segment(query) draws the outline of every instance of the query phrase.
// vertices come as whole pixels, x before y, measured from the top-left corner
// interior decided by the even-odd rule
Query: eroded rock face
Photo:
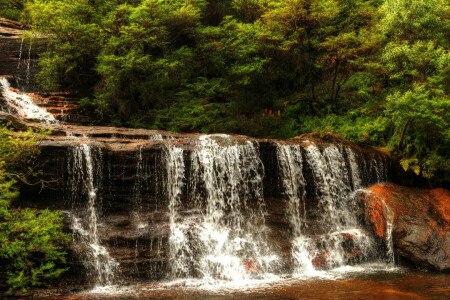
[[[371,187],[361,196],[366,207],[366,217],[378,236],[383,239],[387,239],[388,208],[393,211],[394,217],[392,237],[396,254],[409,260],[419,267],[441,271],[450,271],[450,194],[448,190],[442,189],[427,190],[400,186],[390,183],[382,185],[377,184]]]

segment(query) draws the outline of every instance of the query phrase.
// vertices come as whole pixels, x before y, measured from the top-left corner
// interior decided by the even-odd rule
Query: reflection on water
[[[62,297],[53,297],[52,299],[164,299],[293,299],[426,299],[449,299],[450,293],[450,276],[446,274],[437,274],[414,271],[398,268],[393,268],[380,264],[370,264],[362,266],[340,268],[320,274],[316,277],[304,278],[274,278],[261,281],[254,280],[243,282],[224,282],[223,284],[209,285],[199,280],[181,280],[130,287],[105,287],[80,294]]]

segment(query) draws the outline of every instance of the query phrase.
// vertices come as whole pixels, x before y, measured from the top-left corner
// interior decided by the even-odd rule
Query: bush
[[[7,282],[10,287],[10,291],[17,289],[25,291],[32,286],[39,286],[47,279],[57,277],[68,268],[59,268],[58,263],[65,263],[65,253],[63,249],[64,244],[70,241],[70,235],[62,232],[62,213],[57,211],[11,208],[11,202],[19,195],[15,185],[18,180],[24,181],[39,174],[33,170],[32,166],[40,152],[39,143],[48,132],[42,132],[29,130],[25,132],[12,132],[6,127],[0,127],[0,258],[6,262],[5,268],[7,275]]]

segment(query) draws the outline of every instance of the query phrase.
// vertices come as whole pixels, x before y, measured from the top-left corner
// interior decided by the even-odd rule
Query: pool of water
[[[309,276],[274,276],[270,279],[241,282],[210,282],[203,280],[194,280],[190,279],[165,282],[151,283],[142,285],[123,287],[98,287],[92,290],[74,294],[48,298],[53,300],[62,299],[175,299],[303,299],[443,299],[450,299],[450,275],[417,271],[380,264],[369,264],[353,267],[344,267],[325,272],[318,272]]]

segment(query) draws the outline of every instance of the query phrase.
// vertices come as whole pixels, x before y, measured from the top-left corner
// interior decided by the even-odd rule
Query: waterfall
[[[345,150],[346,153],[349,161],[351,174],[353,189],[354,190],[361,188],[362,184],[361,172],[359,167],[357,161],[356,155],[353,149],[349,147],[346,147]]]
[[[396,264],[395,263],[395,257],[393,240],[392,236],[394,220],[395,220],[395,214],[393,210],[383,201],[384,207],[386,210],[386,215],[385,213],[386,219],[386,240],[387,252],[388,262],[392,265]]]
[[[274,148],[272,143],[261,145],[271,150],[260,155],[260,143],[254,140],[221,134],[193,136],[182,140],[158,142],[153,140],[176,139],[170,136],[145,132],[141,135],[129,135],[124,131],[110,135],[117,138],[147,140],[148,148],[140,141],[134,173],[126,165],[126,183],[131,178],[128,174],[135,174],[134,184],[129,189],[131,229],[125,228],[132,243],[126,242],[126,256],[135,257],[136,277],[147,272],[153,278],[162,278],[160,272],[168,266],[170,270],[166,276],[170,279],[197,278],[208,284],[278,278],[288,269],[297,277],[315,275],[322,271],[369,259],[376,250],[357,213],[360,208],[354,192],[367,184],[387,180],[387,163],[373,155],[359,152],[348,146],[311,143],[307,146],[276,142],[276,172],[267,175],[263,161],[270,171],[275,160],[266,156]],[[76,145],[70,148],[68,168],[72,208],[70,214],[75,249],[96,286],[117,284],[119,264],[108,252],[104,236],[115,221],[102,222],[102,187],[103,161],[101,149],[89,143],[87,135],[79,138],[69,133]],[[38,119],[46,123],[58,124],[57,120],[44,109],[37,107],[30,96],[20,94],[11,88],[6,78],[0,77],[1,92],[10,110],[26,118]],[[266,184],[280,183],[283,190],[282,211],[267,197],[271,210],[269,214],[264,197],[263,180]],[[395,263],[392,237],[394,214],[385,203],[387,258],[391,264]],[[158,221],[151,218],[143,208],[147,196],[157,212],[159,204],[165,204],[158,213]],[[122,266],[124,273],[129,261],[114,245],[114,253],[124,262]],[[116,237],[114,232],[110,236],[113,241]],[[270,185],[267,194],[272,196]],[[150,238],[150,245],[143,241]],[[164,145],[162,152],[158,144]]]
[[[143,223],[141,219],[141,215],[139,212],[141,208],[142,202],[142,190],[146,181],[147,177],[146,170],[146,166],[144,162],[143,155],[142,151],[143,151],[142,146],[140,146],[139,149],[138,159],[136,169],[135,183],[133,187],[133,200],[132,217],[132,221],[135,225],[135,228],[139,230],[147,228],[147,224]]]
[[[21,65],[22,57],[22,53],[23,49],[24,39],[22,38],[20,49],[19,58],[19,60],[17,68],[19,70]]]
[[[31,56],[32,46],[32,42],[30,41],[28,56],[27,66],[26,73],[26,87],[29,88],[31,73]]]
[[[173,273],[178,276],[192,276],[199,277],[208,281],[225,280],[244,280],[269,276],[278,258],[271,250],[267,237],[267,229],[264,218],[267,213],[264,205],[262,179],[264,175],[264,170],[256,145],[252,142],[245,141],[240,144],[225,135],[200,136],[197,149],[191,153],[190,188],[191,197],[197,208],[202,208],[198,216],[189,218],[185,217],[181,221],[176,221],[177,199],[176,194],[171,194],[171,215],[177,225],[171,236],[172,258],[177,259]],[[173,183],[169,181],[168,187],[173,189]],[[218,140],[224,144],[219,145]]]
[[[327,251],[328,261],[331,265],[338,266],[344,265],[348,259],[343,246],[345,242],[349,239],[354,243],[353,248],[355,252],[359,252],[362,256],[367,256],[371,248],[371,239],[362,228],[357,219],[355,213],[358,208],[357,203],[352,193],[353,192],[351,180],[341,146],[334,145],[326,147],[322,152],[315,145],[306,148],[306,153],[310,164],[312,168],[315,182],[317,186],[316,196],[318,197],[318,214],[320,214],[318,221],[321,225],[323,229],[323,235],[319,238],[321,246]],[[356,176],[359,172],[356,168],[352,175]],[[354,182],[362,182],[359,179]]]
[[[84,251],[80,253],[83,258],[83,264],[95,279],[95,285],[109,285],[113,283],[115,278],[115,270],[118,266],[117,262],[110,257],[109,253],[105,247],[101,245],[98,231],[100,203],[98,192],[98,185],[102,183],[102,169],[101,171],[102,161],[101,152],[97,151],[96,155],[93,155],[93,149],[87,144],[82,144],[73,148],[71,164],[68,165],[69,170],[72,174],[71,184],[72,202],[74,206],[72,213],[72,226],[74,233],[74,241],[84,246]],[[80,209],[80,203],[84,197],[88,198],[86,207]]]
[[[27,95],[18,93],[12,89],[6,77],[0,77],[0,82],[1,92],[3,97],[7,104],[8,113],[12,113],[15,112],[19,114],[19,116],[29,119],[36,119],[46,123],[54,124],[58,122],[52,114],[36,105],[31,97]]]
[[[304,230],[306,226],[306,210],[305,205],[306,183],[303,173],[303,161],[301,147],[298,145],[289,145],[277,144],[277,151],[278,165],[282,183],[284,188],[284,192],[287,197],[286,212],[287,216],[292,227],[292,256],[294,260],[294,274],[309,274],[314,273],[314,267],[312,261],[315,251],[311,247],[311,239],[305,235]]]
[[[292,248],[292,253],[296,263],[295,273],[299,275],[307,275],[314,271],[314,267],[319,265],[338,266],[346,264],[349,259],[346,249],[347,240],[351,239],[353,245],[352,250],[367,257],[371,249],[371,239],[362,228],[355,215],[357,204],[352,194],[353,190],[360,187],[362,181],[354,154],[350,148],[341,149],[334,145],[326,147],[322,152],[316,145],[311,145],[305,148],[305,163],[303,160],[300,146],[278,144],[277,149],[278,165],[285,193],[288,199],[286,208],[293,231]],[[307,217],[304,204],[305,190],[305,179],[302,173],[304,163],[310,166],[316,187],[317,206],[311,217],[317,225],[309,235],[302,231]],[[347,153],[350,169],[347,168],[344,152]],[[303,210],[303,216],[299,212]]]

